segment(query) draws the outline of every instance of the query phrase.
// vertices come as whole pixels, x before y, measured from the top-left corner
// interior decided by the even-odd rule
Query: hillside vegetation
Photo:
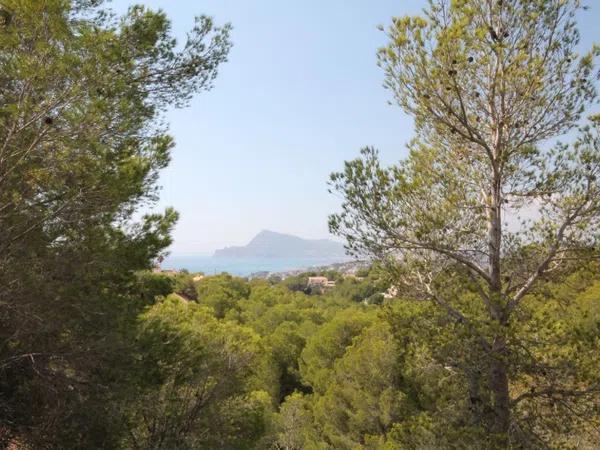
[[[415,135],[406,158],[388,167],[370,146],[331,177],[329,188],[341,197],[340,209],[330,217],[329,225],[352,253],[373,263],[352,276],[335,272],[303,274],[285,279],[249,280],[224,274],[206,277],[184,272],[168,275],[150,271],[170,247],[176,211],[141,214],[156,204],[158,172],[168,165],[174,142],[163,123],[166,109],[186,106],[193,96],[210,88],[231,47],[230,25],[217,26],[210,17],[198,16],[184,43],[174,40],[166,13],[134,5],[120,18],[109,12],[102,0],[1,0],[0,5],[0,425],[0,447],[15,449],[279,449],[284,450],[501,449],[596,449],[600,438],[600,117],[590,114],[597,100],[597,46],[580,55],[576,17],[583,7],[578,0],[431,0],[421,16],[393,18],[378,58],[394,101],[415,121]]]

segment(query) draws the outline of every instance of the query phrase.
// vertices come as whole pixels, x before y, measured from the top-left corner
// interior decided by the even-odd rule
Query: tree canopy
[[[127,320],[120,315],[142,305],[124,304],[137,295],[135,271],[149,268],[171,242],[170,231],[178,216],[175,210],[146,214],[138,220],[140,207],[150,207],[156,198],[158,172],[167,165],[173,142],[161,117],[169,106],[184,106],[195,93],[208,89],[230,50],[229,25],[217,27],[209,17],[199,17],[182,46],[173,39],[166,14],[135,5],[122,17],[115,16],[98,1],[30,0],[1,2],[0,59],[0,226],[3,232],[0,242],[0,387],[0,426],[2,439],[25,433],[32,446],[49,439],[71,441],[73,431],[87,436],[94,433],[73,417],[85,411],[78,406],[108,394],[94,378],[105,362],[117,355],[127,339],[117,331]],[[112,436],[103,437],[108,445]]]
[[[431,0],[422,16],[394,18],[387,32],[390,43],[379,51],[379,61],[385,72],[385,84],[402,110],[414,117],[416,136],[409,146],[409,156],[395,166],[383,167],[374,148],[363,149],[361,158],[347,163],[343,172],[332,174],[331,186],[343,196],[342,212],[331,217],[330,230],[345,237],[351,250],[386,261],[397,285],[417,290],[417,298],[430,301],[465,329],[464,344],[477,345],[482,353],[479,375],[472,375],[482,394],[464,393],[484,407],[474,408],[475,420],[494,437],[490,445],[506,446],[510,439],[536,439],[539,431],[522,423],[515,411],[520,396],[514,396],[514,384],[526,375],[521,359],[533,344],[516,332],[541,280],[597,259],[600,216],[598,121],[594,116],[586,124],[582,116],[596,100],[597,71],[596,66],[597,47],[578,57],[576,47],[580,41],[575,16],[582,7],[578,0],[534,1],[461,1]],[[531,399],[555,393],[566,403],[566,391],[573,393],[572,401],[598,388],[582,378],[573,384],[561,378],[533,379]],[[468,301],[447,283],[449,279],[462,280],[474,293]],[[579,136],[569,144],[547,142],[574,129]],[[543,362],[532,357],[527,364],[543,366]]]
[[[265,280],[153,270],[167,250],[178,214],[172,208],[154,214],[158,174],[168,163],[174,142],[163,119],[167,108],[186,106],[195,94],[210,88],[231,47],[229,25],[216,26],[210,17],[199,16],[184,42],[175,41],[166,13],[135,5],[119,17],[101,0],[0,0],[0,345],[0,447],[27,449],[219,449],[340,450],[547,448],[595,449],[600,441],[600,183],[600,118],[588,115],[597,97],[597,47],[580,56],[576,16],[583,7],[578,0],[430,0],[421,16],[393,18],[378,59],[395,102],[415,119],[415,136],[406,159],[386,168],[373,147],[331,177],[331,188],[342,195],[341,211],[330,218],[331,230],[346,238],[349,250],[371,260],[355,274],[323,269]],[[309,286],[311,275],[335,281],[323,289]]]

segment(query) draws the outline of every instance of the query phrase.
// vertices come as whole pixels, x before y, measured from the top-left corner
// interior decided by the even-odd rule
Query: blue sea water
[[[265,271],[270,272],[280,272],[298,269],[307,269],[315,267],[325,266],[330,264],[348,261],[350,259],[338,258],[217,258],[205,255],[169,255],[161,264],[162,269],[186,269],[191,272],[203,272],[207,275],[212,275],[224,272],[239,276],[247,276],[253,273]]]

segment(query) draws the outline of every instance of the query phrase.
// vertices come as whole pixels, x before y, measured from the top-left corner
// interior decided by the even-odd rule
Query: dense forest
[[[592,113],[597,100],[597,47],[580,54],[577,15],[584,7],[576,0],[431,0],[421,16],[393,18],[385,32],[388,44],[377,53],[393,101],[416,121],[408,157],[389,168],[380,162],[376,149],[368,148],[331,177],[329,188],[341,197],[340,211],[330,216],[330,231],[344,238],[349,252],[373,263],[355,274],[323,273],[336,285],[326,289],[309,287],[308,273],[283,279],[251,280],[228,275],[166,274],[151,271],[169,247],[177,212],[145,213],[156,202],[158,172],[167,166],[174,143],[164,123],[165,110],[185,106],[194,95],[210,88],[231,47],[230,25],[217,26],[210,17],[199,16],[184,43],[175,42],[165,13],[133,5],[122,18],[110,12],[102,0],[0,0],[0,446],[13,449],[407,449],[598,448],[600,437],[600,118]]]
[[[10,398],[12,442],[15,448],[108,448],[323,449],[492,448],[494,444],[477,420],[485,407],[474,384],[484,367],[485,359],[466,324],[453,320],[432,304],[418,301],[418,292],[403,291],[397,298],[382,298],[391,283],[386,271],[375,266],[348,277],[334,272],[323,273],[337,285],[324,292],[307,289],[308,273],[280,281],[250,280],[224,275],[201,277],[183,272],[174,276],[138,271],[130,286],[130,294],[93,306],[93,327],[77,318],[71,327],[64,327],[60,347],[78,348],[82,357],[55,356],[46,368],[41,354],[18,366]],[[539,285],[512,336],[529,345],[514,357],[520,366],[519,377],[513,381],[521,447],[594,448],[598,440],[598,406],[595,397],[587,397],[584,389],[597,383],[600,348],[600,278],[597,265],[590,265]],[[458,305],[468,305],[478,293],[469,281],[450,274],[444,281],[446,295],[452,295]],[[57,343],[48,343],[40,349],[56,351]]]

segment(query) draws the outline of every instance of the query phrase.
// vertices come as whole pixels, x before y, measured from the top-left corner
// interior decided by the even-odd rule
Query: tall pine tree
[[[350,249],[396,263],[398,285],[408,285],[419,292],[419,298],[433,302],[453,321],[462,324],[485,357],[483,365],[471,375],[476,388],[464,393],[475,405],[476,420],[493,439],[493,445],[505,447],[521,425],[513,412],[522,398],[514,393],[514,383],[519,377],[527,344],[515,338],[515,329],[523,315],[524,304],[543,277],[599,256],[597,244],[600,221],[600,154],[597,121],[581,125],[582,114],[596,99],[595,49],[579,57],[575,51],[579,41],[575,15],[582,9],[579,0],[431,0],[422,16],[395,18],[388,30],[389,44],[378,53],[386,75],[385,84],[403,110],[414,118],[417,138],[409,145],[410,156],[396,166],[383,168],[374,149],[363,149],[362,158],[347,163],[343,172],[332,175],[332,188],[343,195],[343,211],[331,217],[331,231],[347,238]],[[575,399],[591,391],[590,386],[568,387],[555,385],[563,380],[536,377],[547,371],[539,365],[528,397],[573,394]],[[460,303],[443,282],[452,274],[460,274],[477,295],[469,304]],[[579,128],[580,136],[570,145],[548,145],[547,141]]]

